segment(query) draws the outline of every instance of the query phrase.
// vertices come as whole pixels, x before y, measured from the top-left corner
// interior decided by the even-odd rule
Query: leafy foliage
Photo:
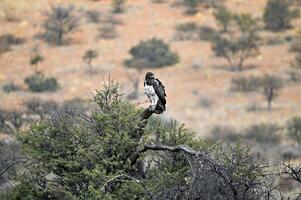
[[[35,55],[30,58],[30,65],[34,65],[35,67],[35,73],[39,72],[38,71],[38,64],[44,60],[44,57],[42,55],[38,54]]]
[[[274,31],[279,31],[284,30],[290,27],[291,26],[290,24],[291,20],[299,15],[299,11],[298,9],[292,10],[290,9],[291,5],[291,1],[289,0],[269,0],[267,4],[263,18],[267,29]]]
[[[13,195],[19,195],[20,191],[27,190],[26,195],[23,194],[25,199],[37,199],[41,198],[46,199],[137,199],[141,194],[142,189],[140,185],[134,182],[119,182],[109,183],[102,189],[106,181],[118,174],[130,174],[133,176],[139,173],[140,165],[132,162],[137,160],[135,156],[139,147],[141,147],[139,135],[135,128],[140,124],[139,110],[134,109],[133,105],[121,100],[117,85],[112,84],[105,89],[98,91],[94,101],[99,105],[99,110],[94,112],[91,117],[86,116],[70,112],[60,112],[54,115],[48,120],[42,121],[32,125],[30,131],[19,135],[19,139],[22,143],[26,154],[32,164],[30,169],[20,185],[14,189]],[[134,193],[125,193],[123,192],[130,189]]]
[[[24,80],[25,82],[28,86],[30,91],[35,92],[39,92],[50,91],[52,92],[58,90],[60,86],[59,85],[57,81],[54,77],[46,77],[41,73],[36,73],[28,77]]]
[[[4,92],[8,93],[21,90],[20,86],[19,86],[12,82],[9,83],[4,85],[2,88]]]
[[[301,117],[295,117],[289,121],[287,127],[287,132],[288,134],[291,138],[292,139],[298,143],[301,144]]]
[[[256,141],[257,143],[264,144],[279,144],[281,140],[281,138],[279,134],[279,127],[273,124],[257,124],[259,125],[254,125],[250,127],[246,130],[246,133],[245,138],[247,139]]]
[[[97,10],[89,10],[87,11],[86,12],[86,17],[89,22],[94,23],[99,23],[101,20],[101,13]]]
[[[4,34],[6,35],[1,35],[0,38],[0,53],[7,52],[5,51],[10,51],[12,46],[15,45],[19,45],[24,43],[25,41],[24,39],[20,38],[17,37],[11,34]]]
[[[0,110],[0,132],[7,133],[11,133],[19,130],[21,127],[23,123],[23,121],[21,117],[21,113],[20,113],[16,111]]]
[[[248,92],[256,91],[261,85],[261,79],[260,77],[248,76],[250,77],[240,76],[242,77],[237,77],[232,79],[231,82],[231,90],[235,91]]]
[[[123,11],[124,8],[123,7],[126,1],[127,0],[112,0],[113,12],[118,13],[124,12]]]
[[[137,46],[131,48],[129,52],[133,57],[131,60],[127,60],[126,63],[128,66],[138,68],[153,67],[151,68],[163,67],[173,65],[179,62],[179,57],[177,53],[171,52],[169,47],[167,43],[166,45],[162,40],[156,38],[152,38],[152,39],[140,42]]]
[[[51,13],[47,13],[47,19],[44,24],[45,32],[45,37],[46,41],[52,44],[58,45],[62,45],[67,34],[72,32],[76,30],[78,28],[79,24],[79,20],[73,13],[74,8],[72,7],[56,6],[57,7],[52,7]]]
[[[234,15],[225,8],[224,7],[220,7],[214,14],[214,16],[222,28],[223,33],[228,31],[228,28],[233,19]]]
[[[198,10],[197,9],[198,4],[199,6],[200,0],[186,0],[185,2],[184,0],[184,5],[188,6],[187,7],[186,14],[192,15],[197,13]]]

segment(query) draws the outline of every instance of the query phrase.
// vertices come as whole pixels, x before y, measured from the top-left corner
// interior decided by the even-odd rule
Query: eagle
[[[166,97],[165,88],[161,81],[155,77],[154,73],[150,72],[147,72],[145,77],[144,84],[144,92],[147,96],[148,98],[151,103],[149,110],[157,114],[162,114],[165,110],[166,112]]]

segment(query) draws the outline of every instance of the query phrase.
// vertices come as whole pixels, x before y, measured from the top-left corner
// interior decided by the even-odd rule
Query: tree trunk
[[[239,71],[242,71],[242,66],[244,61],[243,57],[242,59],[241,57],[237,66],[237,70]]]
[[[272,109],[272,99],[268,99],[268,111],[270,112]]]
[[[88,62],[89,69],[89,73],[88,71],[90,78],[92,75],[92,61],[90,59]]]
[[[58,31],[58,36],[57,41],[56,41],[58,45],[62,45],[63,37],[63,31],[64,30],[60,29]]]
[[[38,71],[38,64],[35,64],[35,72],[37,75]]]

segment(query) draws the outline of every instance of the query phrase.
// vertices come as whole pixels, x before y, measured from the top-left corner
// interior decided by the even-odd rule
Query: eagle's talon
[[[156,106],[155,105],[151,105],[150,107],[150,111],[155,111]]]

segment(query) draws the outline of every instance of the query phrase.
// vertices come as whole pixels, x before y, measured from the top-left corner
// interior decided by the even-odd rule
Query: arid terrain
[[[129,74],[135,77],[137,72],[124,66],[124,60],[130,57],[128,50],[141,41],[154,37],[162,39],[170,45],[171,49],[179,54],[180,62],[173,66],[156,69],[145,69],[139,74],[140,82],[140,96],[137,102],[144,102],[146,98],[143,93],[143,86],[142,82],[146,71],[153,71],[164,84],[167,92],[167,112],[163,113],[163,118],[172,118],[185,123],[201,136],[208,135],[212,127],[217,125],[234,127],[239,129],[247,127],[253,124],[270,123],[285,124],[288,119],[301,114],[301,84],[290,83],[288,74],[294,55],[289,49],[290,42],[271,45],[261,45],[260,50],[260,55],[253,59],[248,60],[245,64],[245,70],[238,72],[230,71],[227,67],[227,63],[224,59],[216,57],[212,51],[210,42],[201,40],[191,40],[181,41],[175,40],[176,26],[182,23],[193,22],[200,26],[217,27],[216,21],[213,16],[213,9],[205,6],[199,8],[199,12],[195,16],[184,15],[184,8],[175,5],[175,0],[167,0],[163,3],[158,4],[147,0],[127,0],[124,13],[114,15],[115,20],[120,22],[116,27],[117,36],[112,39],[104,39],[99,37],[98,29],[102,27],[102,23],[89,23],[84,13],[89,10],[98,10],[102,16],[108,16],[111,11],[111,1],[107,0],[92,1],[88,0],[0,0],[0,17],[4,17],[6,12],[16,15],[16,20],[10,21],[0,20],[0,35],[11,34],[26,40],[22,45],[13,46],[11,50],[0,54],[0,87],[8,82],[13,82],[22,86],[22,90],[9,93],[0,90],[1,109],[22,110],[26,100],[36,97],[43,99],[51,99],[60,103],[78,97],[84,99],[91,99],[95,89],[99,88],[109,75],[121,83],[126,91],[130,91],[133,87]],[[80,24],[79,29],[70,34],[70,44],[62,46],[52,46],[37,37],[44,32],[43,25],[46,12],[50,11],[51,7],[59,4],[75,6],[76,11],[80,18]],[[273,110],[268,112],[266,108],[266,102],[261,92],[245,93],[231,91],[231,78],[243,75],[253,75],[260,76],[265,74],[273,74],[283,78],[285,85],[273,103]],[[56,77],[62,88],[56,92],[34,93],[28,91],[24,82],[25,77],[33,73],[33,67],[28,63],[33,48],[38,45],[45,60],[39,64],[39,69],[45,74]],[[261,17],[267,0],[227,0],[225,4],[231,10],[240,13],[250,13],[255,17]],[[275,33],[264,31],[259,32],[263,38],[279,38],[287,36],[294,37],[301,33],[301,17],[292,22],[293,28],[285,32]],[[90,77],[87,73],[87,66],[82,60],[82,56],[87,49],[96,49],[100,55],[93,61],[95,73]],[[251,106],[257,107],[255,111],[247,110]],[[145,107],[149,104],[139,104],[139,106]],[[205,105],[200,102],[205,100]],[[196,63],[198,67],[193,67]]]

